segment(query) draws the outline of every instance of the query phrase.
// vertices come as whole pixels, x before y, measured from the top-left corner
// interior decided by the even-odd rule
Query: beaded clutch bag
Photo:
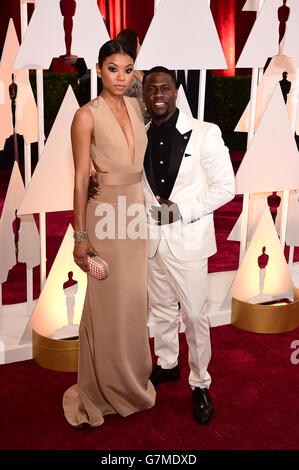
[[[89,274],[93,276],[99,280],[103,280],[107,278],[109,274],[109,267],[106,261],[105,261],[99,257],[96,253],[92,252],[88,252],[87,255],[88,264],[89,268]]]

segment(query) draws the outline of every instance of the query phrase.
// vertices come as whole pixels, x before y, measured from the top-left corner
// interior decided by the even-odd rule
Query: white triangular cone
[[[248,149],[242,161],[236,176],[236,194],[269,192],[299,188],[299,156],[294,137],[291,128],[285,105],[279,85],[275,89],[275,90],[266,109],[265,113]]]
[[[88,68],[95,68],[95,66],[98,61],[98,56],[99,50],[103,43],[104,43],[110,39],[103,18],[100,13],[97,3],[97,0],[77,0],[77,7],[76,14],[74,18],[72,49],[78,57],[83,57]]]
[[[58,57],[65,53],[64,31],[63,24],[63,17],[61,14],[59,4],[60,0],[38,0],[33,14],[27,29],[15,63],[14,67],[20,69],[48,69],[54,57]]]
[[[7,30],[0,63],[1,80],[4,78],[9,81],[8,86],[11,82],[11,75],[14,61],[19,49],[19,44],[14,24],[12,19],[10,19]],[[7,92],[8,94],[8,89]]]
[[[24,187],[19,168],[17,163],[15,161],[10,179],[0,221],[0,283],[6,282],[9,270],[16,264],[15,243],[15,237],[13,229],[13,223],[16,217],[15,212],[18,208],[24,195]]]
[[[268,57],[272,57],[278,53],[279,47],[278,43],[279,39],[278,9],[282,4],[282,0],[266,0],[255,22],[236,65],[237,68],[244,68],[263,67],[267,61]]]
[[[259,0],[247,0],[245,4],[242,9],[242,11],[256,11],[258,10],[258,6]]]
[[[282,73],[286,71],[288,74],[287,80],[291,82],[291,88],[287,98],[286,109],[287,109],[290,120],[293,112],[293,107],[298,105],[298,95],[296,103],[295,100],[297,93],[295,85],[297,77],[297,69],[292,59],[284,55],[274,56],[271,61],[262,78],[258,85],[258,89],[256,110],[255,129],[259,126],[262,117],[275,88],[279,81],[283,78]],[[234,131],[241,132],[247,132],[249,124],[249,103],[246,108],[237,125]],[[297,113],[296,126],[296,132],[299,133],[299,113]]]
[[[64,36],[63,17],[60,10],[60,0],[39,0],[37,3],[15,63],[15,68],[25,68],[48,69],[51,63],[52,59],[65,54],[66,50]],[[93,68],[97,62],[99,48],[109,37],[101,15],[97,5],[97,0],[76,0],[76,10],[73,18],[72,41],[71,50],[72,54],[84,58],[88,67]]]
[[[18,214],[30,214],[44,212],[71,210],[73,206],[74,167],[73,162],[70,135],[70,131],[71,125],[75,112],[78,108],[78,104],[71,87],[69,86],[43,151],[42,156],[38,163],[28,187],[23,201],[18,211]]]
[[[248,217],[247,240],[247,244],[250,242],[255,232],[257,226],[262,216],[267,205],[267,196],[272,193],[263,193],[259,194],[254,194],[250,195],[249,212]],[[241,231],[242,213],[241,213],[227,239],[231,241],[241,241]]]
[[[80,322],[87,284],[87,275],[74,263],[73,256],[73,229],[71,225],[69,226],[53,264],[44,287],[40,295],[33,312],[22,339],[22,343],[32,328],[40,334],[47,337],[51,337],[61,328],[71,326],[68,317],[68,310],[67,293],[63,286],[68,279],[68,272],[73,272],[73,280],[77,281],[77,287],[73,293],[73,317],[72,326],[80,324]]]
[[[19,246],[18,261],[21,262],[26,263],[27,268],[31,269],[36,266],[40,265],[40,239],[36,224],[33,215],[25,215],[21,217],[21,221],[19,235]]]
[[[2,55],[0,66],[0,82],[1,86],[0,101],[0,112],[1,116],[0,135],[0,150],[3,150],[6,140],[13,132],[13,127],[11,105],[11,101],[9,95],[9,86],[12,80],[11,78],[12,70],[12,65],[19,47],[18,41],[12,19],[10,19]]]
[[[263,288],[263,293],[271,296],[275,298],[287,297],[292,298],[293,292],[293,285],[291,277],[272,218],[269,208],[266,208],[264,213],[260,221],[240,267],[232,284],[229,294],[229,298],[233,297],[243,301],[248,301],[258,296],[260,292],[260,269],[258,263],[258,258],[262,252],[262,248],[266,246],[266,252],[269,256]]]
[[[186,0],[161,0],[159,7],[153,18],[143,42],[134,67],[140,70],[149,69],[157,65],[168,67],[170,69],[226,69],[227,65],[208,2],[207,1],[189,0],[186,4]]]
[[[0,130],[0,150],[4,148],[5,141],[13,132],[11,101],[9,94],[9,86],[12,82],[12,73],[14,73],[14,80],[17,86],[16,109],[16,132],[24,136],[25,143],[30,143],[38,141],[38,120],[37,109],[27,72],[13,69],[13,65],[19,49],[19,45],[17,36],[14,25],[12,20],[10,20],[8,28],[0,66],[0,79],[1,83],[0,104],[1,123]]]
[[[181,84],[178,90],[177,99],[176,103],[177,107],[177,108],[190,117],[193,117],[187,98],[183,87]]]
[[[15,213],[25,194],[25,190],[22,178],[17,164],[15,161],[9,184],[0,222],[0,257],[1,261],[0,268],[0,283],[5,282],[9,271],[16,263],[15,246],[15,237],[13,225],[16,218]],[[18,235],[18,261],[26,263],[28,268],[32,268],[40,264],[39,234],[35,221],[32,215],[20,217],[20,225]]]

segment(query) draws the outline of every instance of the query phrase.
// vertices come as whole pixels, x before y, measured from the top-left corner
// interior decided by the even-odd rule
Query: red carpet
[[[291,342],[299,338],[299,330],[288,334],[262,335],[249,333],[236,329],[232,325],[212,329],[212,340],[213,356],[210,369],[213,380],[210,392],[217,412],[209,426],[201,426],[194,422],[191,409],[191,394],[187,381],[188,372],[186,363],[187,357],[184,335],[181,335],[181,363],[183,367],[181,381],[169,384],[162,384],[158,389],[156,407],[124,418],[116,415],[106,417],[104,424],[99,428],[79,430],[71,427],[64,418],[61,403],[63,393],[75,380],[75,374],[49,371],[41,368],[31,361],[1,366],[0,409],[1,434],[0,439],[0,449],[92,449],[96,450],[137,449],[299,449],[298,417],[299,413],[299,366],[290,364]]]

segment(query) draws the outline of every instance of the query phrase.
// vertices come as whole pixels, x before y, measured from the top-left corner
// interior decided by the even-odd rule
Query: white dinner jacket
[[[207,258],[216,252],[216,245],[213,215],[213,211],[234,198],[235,190],[234,174],[228,150],[223,141],[219,127],[214,124],[199,121],[186,115],[180,111],[177,121],[176,128],[182,134],[192,131],[182,159],[178,174],[169,199],[178,205],[182,219],[172,224],[159,227],[151,217],[149,210],[152,205],[159,205],[152,191],[144,171],[143,186],[148,222],[148,239],[149,257],[152,258],[156,252],[163,232],[163,234],[173,255],[180,260],[191,261],[191,260]]]

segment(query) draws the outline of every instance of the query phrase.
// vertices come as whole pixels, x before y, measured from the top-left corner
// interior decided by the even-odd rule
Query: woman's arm
[[[91,112],[87,107],[83,107],[76,112],[71,129],[71,137],[75,171],[74,194],[74,229],[77,236],[75,239],[74,253],[73,251],[75,261],[81,269],[87,272],[88,268],[86,254],[89,251],[95,251],[84,235],[84,231],[86,231],[86,213],[88,194],[88,190],[90,167],[90,152],[91,138],[93,130],[93,118]],[[77,241],[82,237],[83,241]]]

